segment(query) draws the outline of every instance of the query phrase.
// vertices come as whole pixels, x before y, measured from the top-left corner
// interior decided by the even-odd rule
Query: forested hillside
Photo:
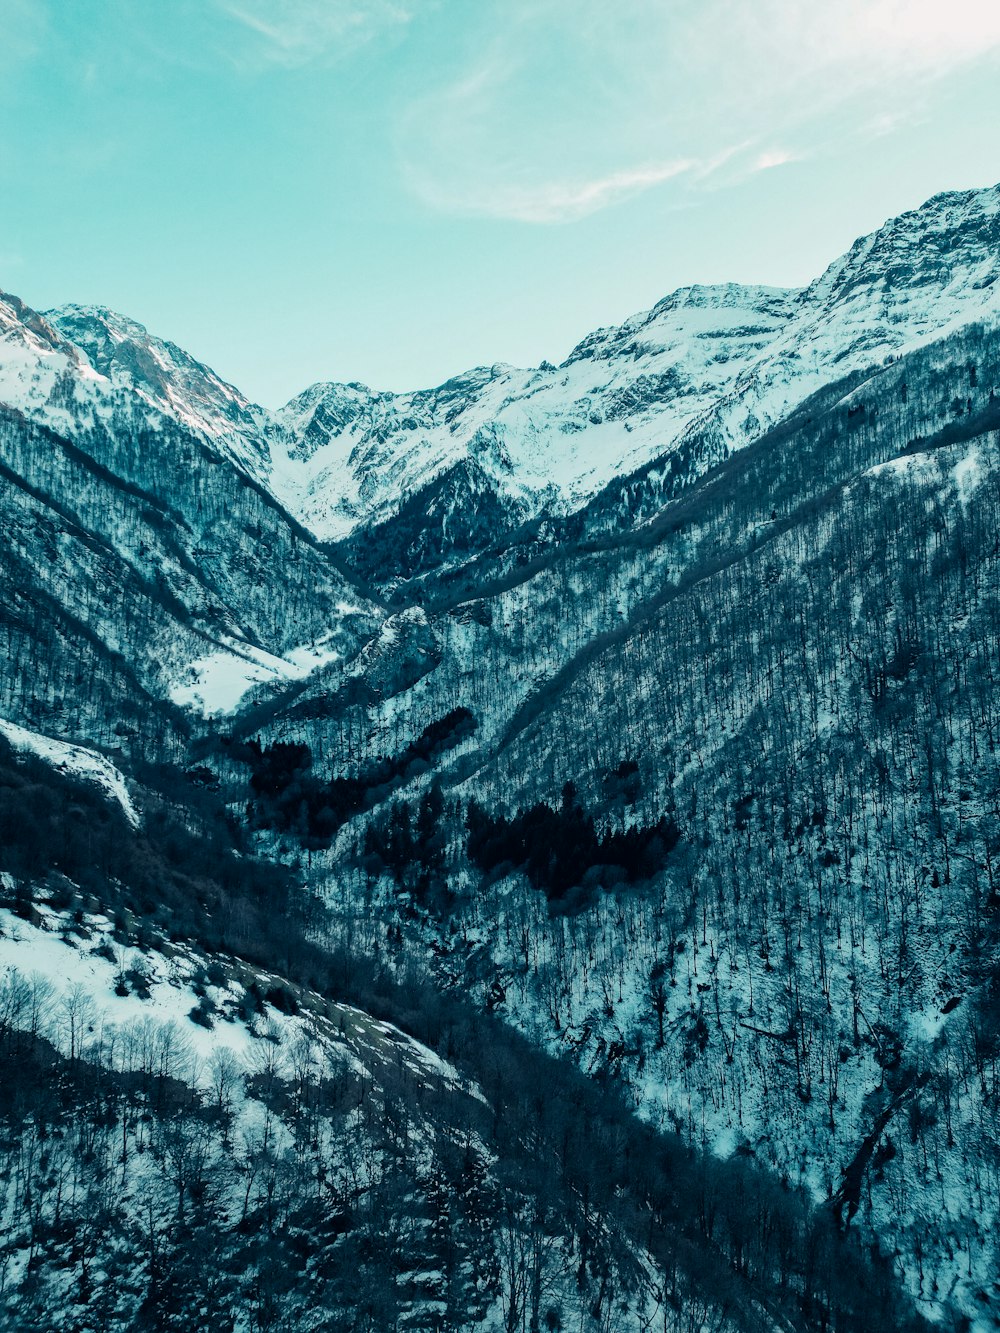
[[[995,315],[1000,190],[940,197],[862,240],[804,290],[685,288],[619,328],[589,335],[560,367],[482,369],[413,396],[318,384],[277,414],[266,413],[173,345],[103,308],[35,313],[12,297],[0,302],[0,644],[0,1309],[13,1329],[702,1330],[992,1328],[1000,1321],[1000,768],[1000,334]]]
[[[442,984],[469,992],[544,1045],[619,1086],[645,1116],[706,1148],[760,1160],[825,1204],[841,1225],[877,1235],[931,1313],[990,1308],[996,1271],[998,988],[996,694],[1000,525],[996,343],[978,329],[815,397],[789,422],[718,468],[657,516],[615,539],[579,540],[498,581],[495,594],[435,611],[427,622],[442,644],[438,670],[380,706],[383,736],[398,750],[408,733],[461,700],[478,726],[411,794],[395,791],[386,812],[356,817],[322,855],[330,901],[350,945],[427,958]],[[376,703],[343,715],[339,770],[350,774]],[[301,697],[266,727],[323,745]]]

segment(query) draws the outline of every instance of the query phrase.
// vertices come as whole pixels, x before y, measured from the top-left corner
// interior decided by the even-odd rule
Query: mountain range
[[[271,412],[135,321],[99,306],[38,311],[0,295],[0,682],[3,1058],[36,1081],[1,1105],[9,1192],[0,1253],[0,1300],[20,1328],[240,1327],[771,1328],[996,1327],[1000,1317],[1000,895],[997,888],[1000,629],[1000,188],[940,195],[858,241],[805,289],[693,285],[580,342],[560,365],[481,367],[412,394],[321,382]],[[59,1171],[102,1199],[100,1234],[60,1233],[63,1204],[32,1136],[76,1114],[101,1133],[101,1097],[114,1111],[100,1173],[60,1130]],[[119,1059],[112,1036],[144,1019],[176,1029],[226,1084],[174,1056],[158,1070]],[[207,1271],[174,1309],[165,1298],[161,1254],[185,1272],[201,1239],[226,1256],[228,1281],[215,1291]],[[177,1175],[179,1129],[215,1184],[199,1196]],[[143,1118],[123,1109],[134,1095],[145,1109],[156,1180],[143,1184]],[[45,973],[48,1021],[23,997],[31,971]],[[367,1275],[363,1302],[342,1286],[345,1264]],[[642,1153],[659,1162],[656,1188],[630,1165]],[[48,1078],[65,1091],[58,1113],[38,1100]],[[565,1107],[587,1105],[570,1153]],[[399,1263],[373,1240],[391,1217]],[[291,1234],[303,1255],[284,1286]],[[533,1143],[556,1163],[542,1179]]]

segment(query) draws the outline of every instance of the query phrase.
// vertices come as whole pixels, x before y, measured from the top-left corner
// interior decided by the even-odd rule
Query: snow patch
[[[329,636],[314,643],[299,646],[280,657],[248,644],[231,641],[229,645],[199,657],[184,667],[180,676],[168,685],[169,697],[178,706],[189,708],[206,717],[234,712],[246,694],[256,685],[303,680],[318,669],[339,659],[340,653],[328,646]]]
[[[141,821],[128,792],[125,777],[105,756],[88,748],[45,736],[5,720],[0,720],[0,732],[16,751],[33,753],[61,773],[76,777],[98,786],[107,796],[119,805],[131,825],[136,828]]]
[[[972,494],[984,480],[983,462],[979,446],[973,446],[967,455],[956,463],[952,473],[958,494],[959,501],[963,506],[968,504]]]

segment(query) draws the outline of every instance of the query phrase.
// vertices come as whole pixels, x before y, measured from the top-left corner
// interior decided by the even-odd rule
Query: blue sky
[[[125,312],[187,348],[259,401],[275,406],[318,379],[360,380],[395,390],[430,385],[477,363],[558,361],[589,329],[620,320],[684,283],[730,280],[796,285],[805,282],[861,233],[940,190],[995,184],[1000,178],[1000,6],[992,0],[521,0],[0,0],[0,166],[5,191],[0,223],[0,286],[40,308],[67,301],[102,303]]]

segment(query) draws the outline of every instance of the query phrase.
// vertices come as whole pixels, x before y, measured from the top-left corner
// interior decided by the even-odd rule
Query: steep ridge
[[[176,345],[151,336],[142,324],[104,308],[68,305],[46,313],[46,317],[67,340],[85,353],[92,367],[113,387],[132,392],[164,416],[172,417],[228,455],[258,481],[266,476],[266,456],[261,449],[260,434],[267,424],[267,415],[231,386]]]
[[[356,525],[386,519],[404,499],[456,465],[474,463],[488,473],[495,492],[530,515],[549,505],[560,513],[594,494],[614,476],[649,460],[733,381],[740,365],[783,327],[790,301],[785,293],[732,287],[678,293],[649,316],[638,316],[620,331],[592,335],[562,366],[524,371],[501,365],[469,372],[433,390],[406,395],[371,395],[361,404],[354,398],[350,423],[326,435],[324,420],[340,421],[344,394],[339,386],[317,386],[283,410],[282,419],[292,435],[297,458],[316,475],[304,496],[313,507],[307,512],[314,528],[333,538],[348,536]],[[340,509],[323,519],[326,490],[335,494]]]

